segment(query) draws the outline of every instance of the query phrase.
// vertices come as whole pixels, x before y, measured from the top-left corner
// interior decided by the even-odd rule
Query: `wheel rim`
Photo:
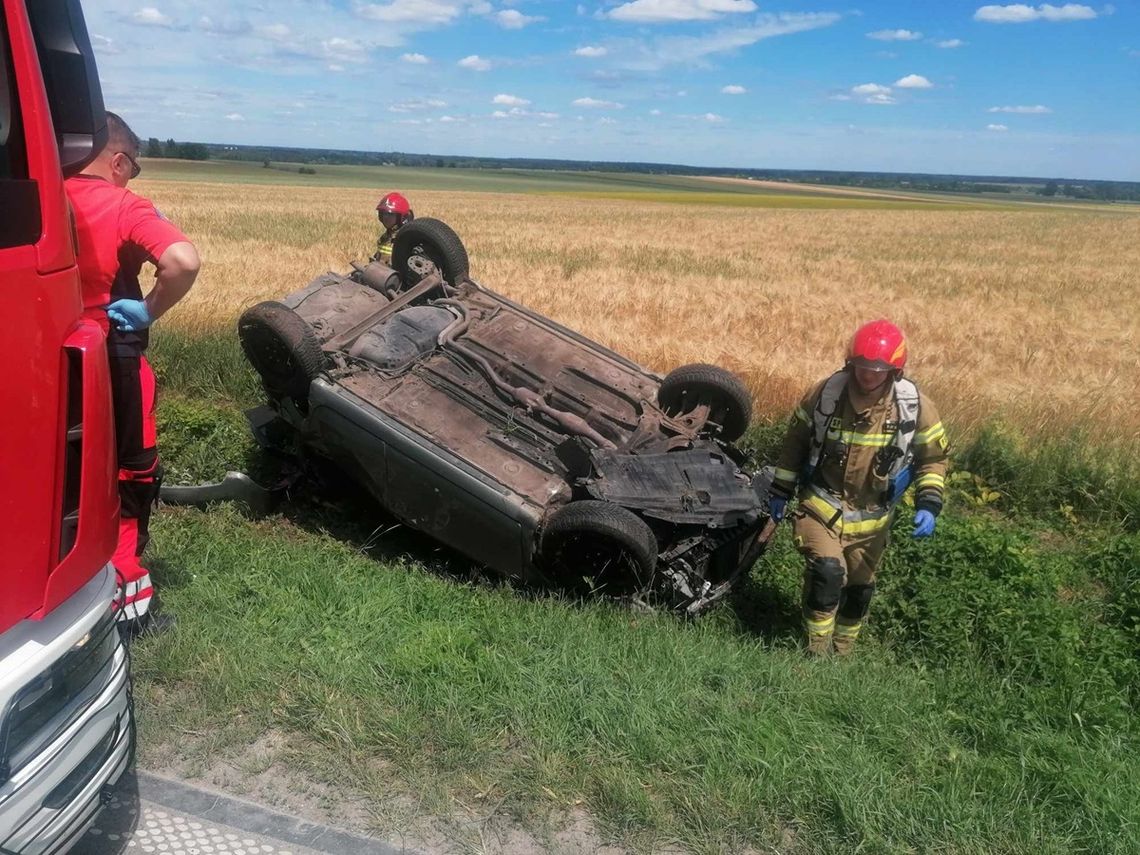
[[[647,573],[633,555],[619,544],[593,535],[563,537],[554,552],[555,564],[567,580],[577,589],[587,594],[620,597],[647,593],[651,585],[653,575]]]
[[[685,387],[681,390],[679,403],[674,407],[666,409],[666,413],[672,417],[699,415],[695,412],[700,408],[705,408],[707,412],[706,421],[712,422],[723,427],[728,416],[731,403],[714,391],[699,388]]]

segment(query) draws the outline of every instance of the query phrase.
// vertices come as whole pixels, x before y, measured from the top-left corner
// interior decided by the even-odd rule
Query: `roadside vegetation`
[[[415,211],[450,221],[469,246],[476,278],[658,369],[690,361],[714,361],[743,374],[755,393],[760,419],[747,439],[758,460],[767,460],[803,386],[840,362],[843,337],[861,320],[888,313],[913,337],[914,374],[936,396],[956,441],[950,503],[932,542],[911,542],[905,514],[885,565],[866,643],[851,661],[808,662],[798,652],[799,562],[785,534],[733,600],[697,622],[514,591],[385,517],[361,496],[345,502],[312,491],[294,496],[275,516],[253,521],[229,506],[203,512],[164,508],[154,523],[155,573],[180,626],[173,635],[138,644],[135,662],[145,764],[183,763],[203,770],[222,750],[237,752],[272,731],[311,748],[288,754],[288,768],[362,800],[369,827],[390,832],[414,814],[510,817],[529,828],[551,828],[585,810],[605,838],[637,851],[674,844],[697,852],[1130,852],[1140,832],[1133,774],[1140,742],[1140,416],[1135,408],[1140,376],[1131,330],[1140,302],[1140,218],[1096,211],[872,211],[747,209],[554,197],[423,193],[412,198]],[[268,467],[249,440],[240,411],[260,402],[256,381],[242,360],[232,325],[242,306],[295,289],[323,270],[362,256],[374,239],[373,192],[156,182],[144,189],[202,246],[207,266],[194,296],[155,329],[152,351],[161,382],[160,440],[171,481],[219,478],[227,469]],[[458,833],[454,846],[486,844]]]

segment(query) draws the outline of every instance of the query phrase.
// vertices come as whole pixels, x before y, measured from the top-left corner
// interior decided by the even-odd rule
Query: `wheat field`
[[[996,414],[1007,417],[1031,435],[1081,426],[1101,440],[1135,442],[1140,435],[1140,213],[1109,208],[957,210],[891,210],[773,209],[547,195],[426,191],[411,194],[416,214],[444,219],[464,238],[475,279],[662,372],[686,362],[714,362],[741,374],[755,395],[758,416],[774,418],[787,414],[809,383],[840,365],[849,333],[862,321],[885,316],[900,324],[911,338],[910,373],[938,403],[946,421],[967,433]],[[376,240],[375,189],[150,181],[136,184],[199,245],[204,264],[196,289],[161,323],[192,334],[232,325],[243,306],[292,292],[326,269],[347,270],[350,260],[367,258]]]

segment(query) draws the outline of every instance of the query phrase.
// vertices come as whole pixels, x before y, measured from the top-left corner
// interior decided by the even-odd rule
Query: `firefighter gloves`
[[[913,537],[917,539],[931,536],[935,532],[936,519],[934,514],[928,510],[922,509],[915,513]]]
[[[146,329],[151,325],[152,321],[148,308],[144,300],[118,299],[109,304],[106,311],[109,319],[118,330],[125,332],[136,332]]]
[[[787,498],[773,495],[769,499],[768,504],[770,517],[773,521],[778,523],[784,518],[788,501]]]

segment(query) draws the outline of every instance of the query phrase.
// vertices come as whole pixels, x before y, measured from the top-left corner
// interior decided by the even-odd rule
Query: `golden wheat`
[[[837,367],[854,326],[881,315],[902,324],[911,339],[911,372],[938,401],[947,419],[966,432],[1000,411],[1033,432],[1086,425],[1103,438],[1135,440],[1140,434],[1140,352],[1136,343],[1140,302],[1140,215],[1109,210],[786,210],[684,205],[547,195],[434,192],[414,194],[416,214],[444,219],[461,235],[469,251],[473,278],[662,372],[686,362],[715,362],[741,374],[755,394],[758,414],[772,418],[788,412],[809,382]],[[375,190],[151,181],[139,184],[198,244],[205,262],[199,284],[163,323],[192,332],[231,324],[244,306],[293,291],[326,269],[347,270],[350,260],[367,258],[376,239]]]

